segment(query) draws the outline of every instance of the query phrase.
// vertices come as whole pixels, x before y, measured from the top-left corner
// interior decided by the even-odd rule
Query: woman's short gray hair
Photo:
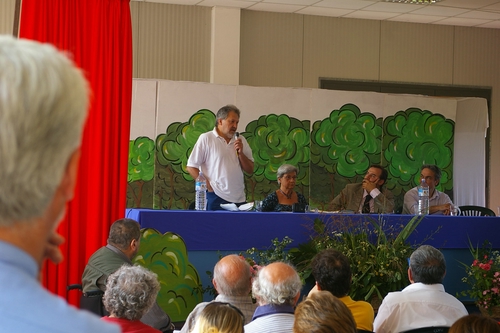
[[[156,300],[157,294],[160,289],[160,285],[157,279],[157,275],[143,267],[139,266],[132,266],[124,265],[108,277],[103,302],[106,309],[109,313],[117,317],[132,320],[139,320],[153,305]]]
[[[283,164],[278,168],[277,173],[277,178],[280,178],[289,173],[294,172],[297,174],[298,174],[298,168],[290,164]]]

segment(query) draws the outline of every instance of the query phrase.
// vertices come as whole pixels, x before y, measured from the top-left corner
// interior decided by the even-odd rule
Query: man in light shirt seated
[[[441,171],[439,167],[435,165],[423,165],[421,168],[421,172],[420,179],[425,179],[425,181],[429,187],[429,214],[439,214],[450,215],[450,211],[453,204],[448,195],[437,190],[436,187],[439,183],[441,178]],[[418,210],[418,187],[414,187],[407,192],[404,197],[404,204],[402,213],[416,215]]]
[[[468,314],[467,310],[461,302],[453,296],[445,292],[442,282],[446,272],[446,265],[444,257],[440,251],[429,245],[423,245],[413,252],[410,258],[410,267],[407,272],[411,284],[399,292],[391,292],[384,298],[374,322],[374,333],[396,333],[418,328],[434,326],[442,326],[449,327],[458,319]]]

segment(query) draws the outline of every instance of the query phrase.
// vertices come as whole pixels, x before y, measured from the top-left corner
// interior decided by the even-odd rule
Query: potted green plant
[[[460,295],[469,297],[473,299],[480,310],[483,314],[491,316],[500,320],[500,254],[498,250],[493,250],[490,242],[485,241],[482,247],[474,247],[470,242],[470,251],[473,258],[472,263],[468,264],[462,263],[465,269],[466,275],[461,280],[469,285],[469,289],[462,291]]]
[[[334,248],[345,254],[350,259],[352,274],[352,285],[350,295],[355,300],[365,300],[371,302],[376,309],[378,304],[388,292],[400,290],[409,284],[407,276],[408,259],[413,251],[418,245],[409,243],[408,238],[421,221],[421,217],[414,217],[405,225],[386,225],[382,214],[378,220],[371,218],[353,221],[350,217],[341,215],[330,216],[326,221],[320,218],[315,219],[312,233],[308,242],[300,245],[296,248],[290,249],[289,254],[304,280],[310,279],[311,269],[310,264],[313,257],[319,252],[328,248]]]

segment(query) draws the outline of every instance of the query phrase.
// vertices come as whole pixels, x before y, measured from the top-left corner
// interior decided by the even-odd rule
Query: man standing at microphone
[[[244,176],[243,171],[250,175],[253,173],[254,165],[252,151],[245,138],[236,133],[240,116],[240,110],[235,105],[226,105],[217,112],[215,127],[212,131],[201,134],[196,143],[187,162],[187,170],[195,180],[201,170],[207,179],[207,185],[208,189],[207,198],[207,210],[221,210],[220,204],[231,203],[235,203],[238,205],[245,203],[245,193]]]

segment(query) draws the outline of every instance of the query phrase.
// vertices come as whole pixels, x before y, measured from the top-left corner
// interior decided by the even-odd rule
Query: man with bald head
[[[252,290],[254,296],[257,300],[258,306],[253,316],[252,321],[244,327],[245,333],[287,333],[293,331],[294,317],[294,307],[299,298],[302,287],[302,283],[298,274],[294,268],[288,264],[281,262],[276,262],[270,264],[259,270],[258,275],[253,281]]]
[[[235,254],[231,254],[224,257],[215,265],[213,278],[212,282],[218,294],[214,301],[219,302],[224,302],[229,303],[240,310],[244,314],[246,323],[250,321],[255,310],[256,306],[252,301],[250,294],[251,288],[251,271],[250,266],[245,259]],[[189,315],[184,325],[181,330],[181,333],[187,333],[191,331],[195,324],[197,317],[209,302],[202,302],[197,305]]]

